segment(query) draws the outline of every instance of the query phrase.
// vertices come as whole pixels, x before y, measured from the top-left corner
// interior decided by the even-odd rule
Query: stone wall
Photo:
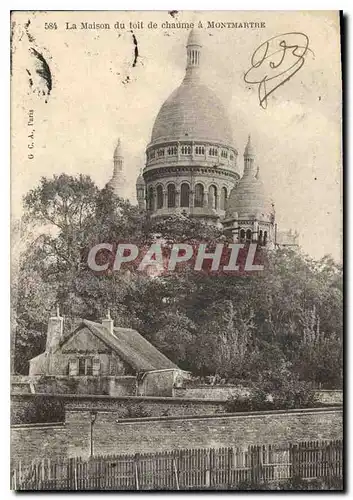
[[[136,376],[102,376],[98,377],[94,376],[25,376],[17,377],[12,379],[11,384],[11,394],[18,394],[31,393],[36,394],[75,394],[92,395],[131,396],[136,394]]]
[[[315,390],[315,396],[318,401],[323,404],[332,405],[339,405],[343,404],[343,391],[341,390]]]
[[[250,389],[244,386],[228,385],[186,385],[186,387],[178,388],[173,389],[175,397],[188,398],[206,399],[213,400],[226,400],[230,397],[239,396],[246,396],[250,395]],[[343,390],[314,390],[316,400],[324,405],[339,405],[343,404]]]
[[[166,397],[173,397],[173,385],[176,374],[181,373],[181,371],[171,370],[162,370],[160,371],[152,371],[144,373],[142,378],[139,382],[139,395],[151,396],[156,395]]]
[[[118,417],[117,411],[102,410],[97,412],[92,432],[94,454],[109,454],[142,453],[187,448],[232,446],[243,447],[253,444],[277,443],[277,445],[305,440],[319,440],[342,439],[342,407],[317,409],[243,413],[222,415],[123,419]],[[35,458],[52,457],[59,455],[89,457],[92,416],[91,409],[71,409],[66,411],[65,426],[16,426],[12,428],[12,447],[11,452],[13,461],[30,461]]]
[[[225,412],[224,402],[220,401],[210,401],[191,399],[152,397],[131,397],[127,396],[121,397],[113,397],[101,395],[38,395],[28,394],[18,395],[16,394],[11,396],[11,422],[14,424],[39,422],[43,422],[45,419],[35,420],[30,416],[38,414],[38,406],[43,407],[43,400],[48,410],[59,408],[59,417],[52,416],[49,421],[58,421],[63,420],[61,408],[81,410],[104,411],[113,411],[117,417],[121,418],[134,417],[148,417],[199,415],[221,413]]]
[[[182,388],[174,388],[174,395],[177,397],[194,398],[201,399],[218,400],[222,400],[226,401],[229,397],[236,396],[247,396],[251,393],[246,387],[231,385],[201,385],[197,386],[193,386]]]

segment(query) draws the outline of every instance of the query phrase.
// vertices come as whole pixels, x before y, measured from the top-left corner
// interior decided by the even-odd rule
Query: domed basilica
[[[146,148],[146,163],[136,182],[136,192],[139,208],[146,211],[150,217],[167,217],[173,214],[187,214],[201,219],[207,223],[221,225],[226,233],[232,235],[235,242],[257,242],[263,245],[274,244],[276,239],[274,206],[267,194],[256,164],[255,152],[249,136],[243,155],[244,160],[243,175],[239,165],[238,152],[233,143],[232,126],[222,103],[214,92],[201,79],[202,45],[199,34],[193,29],[189,34],[186,46],[187,60],[185,76],[181,84],[163,104],[155,120],[150,141]],[[109,185],[115,186],[116,174]],[[116,151],[114,161],[116,167],[118,155]],[[123,162],[119,162],[119,171]],[[121,155],[120,142],[118,151]]]

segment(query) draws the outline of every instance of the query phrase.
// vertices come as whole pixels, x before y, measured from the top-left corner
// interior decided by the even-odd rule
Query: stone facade
[[[154,123],[150,141],[146,148],[146,163],[136,182],[136,192],[139,208],[142,212],[146,207],[149,217],[166,217],[177,214],[185,214],[219,226],[236,243],[242,244],[255,242],[263,246],[283,246],[281,237],[276,242],[277,228],[275,222],[274,204],[266,193],[264,183],[260,177],[254,149],[249,138],[244,153],[244,171],[238,163],[238,151],[234,145],[232,127],[225,108],[216,95],[205,83],[201,70],[207,66],[207,62],[203,61],[202,43],[199,34],[194,29],[190,32],[186,47],[187,62],[185,76],[181,84],[162,105]]]
[[[197,34],[192,30],[187,43],[187,65],[184,80],[162,106],[155,121],[150,142],[146,150],[146,164],[143,174],[146,191],[147,210],[152,217],[164,217],[172,214],[183,212],[216,224],[225,213],[227,198],[240,176],[237,160],[238,151],[233,145],[232,130],[226,111],[214,92],[204,84],[201,77],[202,45]]]

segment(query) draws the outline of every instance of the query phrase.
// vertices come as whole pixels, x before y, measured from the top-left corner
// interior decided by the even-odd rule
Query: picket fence
[[[11,487],[15,490],[150,490],[229,489],[240,488],[244,485],[252,485],[282,483],[294,478],[300,478],[304,480],[324,479],[326,484],[343,476],[343,445],[341,440],[333,441],[312,441],[290,444],[286,448],[273,445],[251,446],[245,449],[231,447],[212,449],[183,449],[174,451],[143,454],[94,456],[88,459],[79,458],[46,459],[27,465],[18,463],[11,469]]]

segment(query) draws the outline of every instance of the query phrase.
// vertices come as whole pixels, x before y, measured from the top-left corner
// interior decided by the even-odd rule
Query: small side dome
[[[237,185],[232,190],[228,200],[226,214],[226,218],[234,218],[236,213],[236,218],[257,218],[269,220],[274,212],[272,201],[266,192],[265,187],[259,175],[259,171],[258,170],[255,176],[251,173],[244,175]]]
[[[142,169],[141,169],[138,177],[137,178],[136,182],[136,186],[143,186],[143,187],[145,186],[145,182],[142,174]]]
[[[121,143],[121,141],[119,137],[117,145],[114,152],[114,157],[122,157],[123,155]]]

